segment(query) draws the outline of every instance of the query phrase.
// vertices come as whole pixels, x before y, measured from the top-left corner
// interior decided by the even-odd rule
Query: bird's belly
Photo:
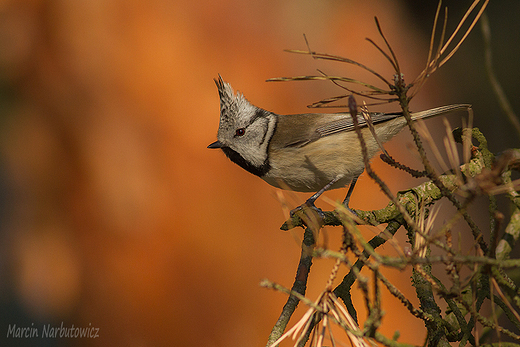
[[[350,146],[347,151],[344,140],[339,136],[329,136],[302,147],[286,148],[279,150],[273,150],[270,154],[270,160],[271,170],[262,178],[268,183],[276,187],[302,192],[316,192],[339,176],[339,180],[329,189],[334,189],[343,187],[350,183],[352,179],[360,175],[364,169],[363,158],[359,146]],[[370,157],[374,154],[377,148],[370,148]]]
[[[335,178],[328,179],[328,177],[314,175],[313,173],[306,172],[297,177],[285,177],[273,175],[267,175],[262,178],[269,184],[278,188],[301,192],[317,192],[331,182]],[[342,188],[351,182],[352,177],[346,176],[342,176],[330,189]]]

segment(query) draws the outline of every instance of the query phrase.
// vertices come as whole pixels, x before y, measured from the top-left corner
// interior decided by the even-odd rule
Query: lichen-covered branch
[[[452,132],[446,121],[447,135],[444,142],[450,165],[446,165],[439,150],[423,126],[413,122],[409,110],[409,103],[431,73],[447,61],[460,46],[484,11],[489,0],[474,0],[452,35],[444,42],[446,31],[446,13],[438,49],[434,51],[435,31],[442,10],[439,2],[426,68],[411,84],[406,84],[397,59],[377,20],[376,24],[385,45],[381,45],[369,40],[395,68],[395,74],[392,83],[368,67],[346,58],[311,51],[307,41],[308,51],[296,51],[320,59],[352,64],[378,76],[388,86],[388,90],[346,77],[329,76],[319,69],[321,76],[301,76],[275,80],[328,80],[352,94],[329,98],[312,105],[318,107],[346,98],[363,157],[366,174],[377,183],[389,200],[387,206],[375,211],[350,210],[339,203],[334,211],[312,211],[316,217],[310,221],[305,207],[280,226],[284,230],[299,227],[305,228],[304,245],[296,278],[292,290],[281,290],[288,294],[289,298],[269,338],[268,345],[279,343],[289,332],[283,332],[300,299],[310,306],[309,310],[290,332],[300,332],[295,346],[304,346],[309,341],[317,346],[337,344],[329,333],[330,343],[324,341],[331,320],[346,332],[353,346],[368,347],[367,338],[390,347],[403,347],[407,345],[397,341],[398,333],[390,340],[378,331],[384,314],[381,308],[381,288],[386,288],[414,316],[423,321],[427,332],[426,343],[429,347],[446,346],[458,341],[460,347],[485,343],[489,334],[481,334],[476,323],[520,341],[520,335],[499,325],[497,319],[484,316],[482,308],[487,300],[492,308],[504,313],[515,327],[519,328],[520,289],[503,270],[520,267],[520,259],[511,259],[511,251],[520,236],[520,180],[511,180],[512,171],[520,171],[520,149],[507,150],[497,157],[488,149],[487,140],[478,128],[456,129]],[[353,94],[382,100],[399,102],[423,166],[417,170],[397,162],[384,151],[383,161],[415,177],[427,177],[429,181],[396,194],[392,193],[382,178],[371,167],[364,139],[357,123],[358,108]],[[304,297],[308,272],[315,258],[336,258],[336,266],[332,272],[335,276],[339,266],[346,266],[350,271],[333,291],[330,279],[318,300],[312,302]],[[412,282],[421,307],[418,307],[381,273],[388,267],[400,269],[412,268]],[[343,226],[345,242],[340,252],[315,246],[321,226]],[[396,243],[392,238],[401,227],[405,227],[411,248],[396,246],[400,256],[381,255],[377,248],[388,241]],[[484,228],[476,223],[470,213],[473,202],[480,197],[487,197],[489,201],[489,224]],[[361,330],[351,294],[352,284],[359,283],[368,315]],[[456,210],[440,227],[433,223],[437,212],[432,206],[441,199],[449,201]],[[511,202],[512,212],[509,221],[498,208],[496,194],[507,194]],[[384,231],[367,242],[357,225],[379,226],[386,223]],[[460,236],[457,223],[461,220],[468,226],[474,239],[472,243],[455,242]],[[422,142],[425,137],[444,171],[436,172]],[[472,22],[454,48],[449,48],[463,24]],[[353,83],[368,88],[368,92],[356,92],[344,83]],[[457,143],[462,143],[464,159],[460,165]],[[448,277],[438,276],[438,269],[444,269]],[[367,276],[359,272],[364,268],[373,275]],[[349,260],[353,255],[356,259],[353,264]]]

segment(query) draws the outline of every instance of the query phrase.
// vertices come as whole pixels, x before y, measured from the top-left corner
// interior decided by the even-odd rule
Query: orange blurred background
[[[372,17],[378,16],[387,37],[393,45],[408,82],[419,73],[425,63],[434,11],[425,14],[426,21],[418,20],[404,2],[394,1],[169,1],[163,0],[91,1],[1,1],[0,53],[2,114],[0,132],[2,221],[0,233],[0,336],[5,337],[9,325],[41,327],[45,324],[99,328],[99,339],[6,339],[5,345],[80,346],[263,346],[285,300],[285,295],[258,287],[263,277],[291,287],[299,257],[300,229],[288,233],[278,230],[285,218],[275,189],[228,161],[222,152],[205,148],[216,139],[220,104],[213,79],[219,73],[254,104],[278,113],[308,112],[306,104],[343,92],[326,82],[265,83],[271,77],[315,74],[317,69],[374,82],[372,78],[351,66],[324,62],[282,51],[286,49],[306,49],[303,33],[314,50],[345,56],[366,64],[391,79],[391,66],[364,38],[369,37],[381,43]],[[382,333],[390,337],[399,329],[402,341],[421,345],[426,334],[422,324],[385,293]],[[416,110],[461,101],[446,72],[439,79],[433,77],[411,105]],[[354,208],[374,209],[386,206],[386,200],[375,184],[363,175],[350,202]],[[314,300],[324,286],[333,262],[316,260],[310,274],[308,296]],[[388,167],[376,158],[374,167],[395,192],[419,183]],[[405,131],[387,146],[400,161],[417,164],[404,148],[411,138]],[[387,275],[408,296],[414,297],[407,272],[387,271]],[[293,208],[309,195],[284,193]],[[339,244],[341,229],[327,230],[332,248]],[[438,120],[429,123],[441,138],[444,130]],[[344,189],[325,194],[331,199],[343,199]],[[362,296],[354,292],[355,303],[363,308]],[[404,231],[397,238],[404,248]],[[323,200],[320,206],[331,209]],[[383,251],[394,252],[389,245]]]

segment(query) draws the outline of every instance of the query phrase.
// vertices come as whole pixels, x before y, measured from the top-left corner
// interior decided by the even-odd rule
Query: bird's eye
[[[240,128],[236,130],[236,132],[235,136],[243,136],[245,133],[245,128]]]

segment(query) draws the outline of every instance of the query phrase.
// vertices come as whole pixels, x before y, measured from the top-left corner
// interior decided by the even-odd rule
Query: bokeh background
[[[220,104],[213,79],[219,73],[254,104],[278,113],[307,113],[306,104],[343,92],[327,82],[265,83],[271,77],[315,74],[318,67],[329,73],[374,81],[354,67],[287,53],[283,49],[306,49],[303,33],[314,50],[346,56],[366,64],[390,79],[393,74],[389,64],[364,38],[369,37],[381,43],[372,17],[377,15],[409,82],[425,65],[436,1],[345,1],[133,0],[4,0],[0,2],[0,345],[16,346],[263,346],[285,300],[285,295],[258,287],[259,281],[265,277],[289,287],[293,283],[302,231],[284,232],[278,230],[285,218],[277,190],[228,161],[222,153],[205,147],[216,139]],[[450,103],[473,103],[476,124],[484,129],[494,152],[518,145],[518,137],[499,109],[484,72],[482,36],[478,26],[457,55],[431,78],[412,104],[414,111]],[[496,73],[517,110],[519,83],[519,1],[502,1],[488,5]],[[392,299],[385,296],[382,332],[391,337],[399,329],[402,341],[421,344],[425,334],[421,322],[414,319]],[[98,339],[6,339],[8,326],[37,327],[41,335],[43,325],[99,328]],[[368,178],[362,176],[351,201],[354,208],[374,209],[384,207],[386,199]],[[395,192],[419,183],[375,160],[374,167]],[[316,261],[310,275],[308,296],[314,299],[324,287],[332,262]],[[405,131],[387,146],[397,158],[412,165],[417,162],[406,148],[411,139]],[[471,1],[444,1],[449,8],[449,27],[453,28]],[[407,296],[415,296],[409,284],[409,272],[387,271],[387,275]],[[308,195],[287,193],[282,196],[291,208],[304,201]],[[444,132],[441,119],[429,121],[431,131],[441,140]],[[340,242],[340,229],[328,229],[327,233],[331,246]],[[328,199],[342,199],[344,190],[326,193]],[[460,115],[449,118],[453,125],[460,125]],[[362,308],[361,295],[354,293],[355,302]],[[396,237],[404,248],[403,234]],[[367,237],[376,231],[366,229]],[[323,200],[320,206],[330,208]]]

